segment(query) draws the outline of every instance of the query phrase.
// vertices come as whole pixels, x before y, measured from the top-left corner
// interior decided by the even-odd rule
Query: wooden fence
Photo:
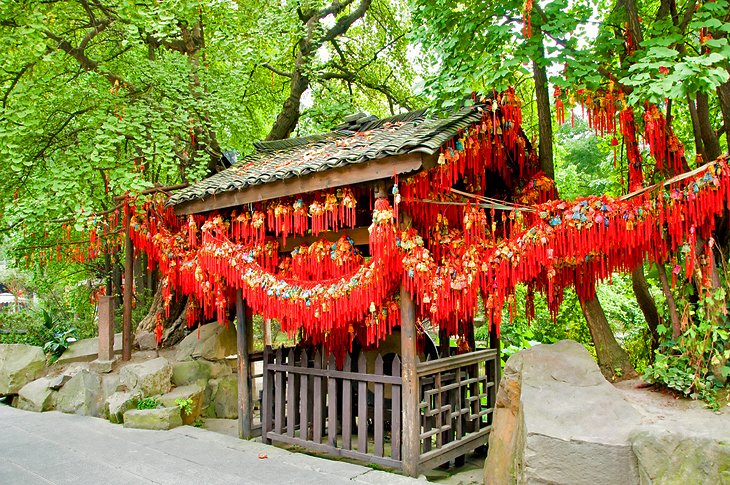
[[[283,442],[339,456],[347,457],[395,468],[401,468],[401,367],[398,355],[386,363],[381,355],[377,355],[373,373],[368,373],[365,354],[361,353],[354,367],[349,353],[345,358],[342,370],[338,370],[333,356],[324,360],[318,351],[311,358],[305,350],[281,349],[273,351],[268,347],[264,352],[264,394],[262,412],[263,438],[265,442]]]
[[[265,443],[279,442],[395,468],[402,468],[402,390],[401,363],[398,355],[376,356],[374,370],[368,373],[365,354],[361,352],[355,363],[347,354],[342,370],[338,370],[333,356],[325,360],[318,351],[312,356],[300,349],[279,349],[274,351],[269,347],[264,352],[263,400],[261,410],[262,436]],[[417,363],[420,423],[418,471],[424,471],[462,456],[485,443],[491,427],[500,367],[497,349],[490,349]]]
[[[500,369],[499,356],[496,349],[486,349],[459,355],[418,363],[416,367],[419,384],[420,410],[421,420],[419,470],[427,470],[462,456],[480,446],[484,445],[491,429]]]

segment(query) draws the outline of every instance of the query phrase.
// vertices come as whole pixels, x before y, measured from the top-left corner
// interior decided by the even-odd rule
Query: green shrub
[[[138,401],[137,408],[139,410],[151,409],[155,409],[161,406],[160,402],[157,398],[153,397],[148,397]]]

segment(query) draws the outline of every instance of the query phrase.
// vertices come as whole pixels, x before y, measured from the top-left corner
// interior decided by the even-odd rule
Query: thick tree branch
[[[281,70],[273,66],[268,63],[264,63],[260,65],[266,68],[278,75],[285,77],[291,78],[293,75],[292,73]]]
[[[340,18],[333,27],[326,32],[321,43],[330,41],[335,38],[345,33],[349,29],[352,24],[363,16],[370,6],[373,0],[361,0],[357,8],[351,13]]]

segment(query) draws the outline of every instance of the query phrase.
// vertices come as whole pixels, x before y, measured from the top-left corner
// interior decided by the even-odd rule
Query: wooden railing
[[[500,369],[498,352],[494,349],[486,349],[455,356],[418,363],[416,367],[419,384],[420,410],[421,422],[419,470],[427,470],[461,456],[484,444],[491,429]]]
[[[372,373],[368,373],[365,354],[361,353],[354,366],[349,353],[345,358],[342,370],[338,370],[333,356],[324,360],[318,351],[311,357],[305,350],[281,349],[274,351],[268,346],[264,352],[264,394],[262,412],[263,440],[268,443],[277,442],[292,444],[338,456],[347,457],[395,468],[401,468],[401,366],[399,356],[394,356],[391,362],[386,363],[381,355],[377,355]]]

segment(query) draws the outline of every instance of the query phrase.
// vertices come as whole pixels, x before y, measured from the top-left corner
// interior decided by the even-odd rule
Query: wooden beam
[[[401,329],[402,397],[402,461],[404,474],[414,477],[418,476],[418,467],[420,456],[420,435],[419,384],[416,366],[417,362],[415,304],[409,292],[405,287],[401,286],[400,295]]]
[[[253,439],[252,427],[253,423],[253,406],[252,385],[251,364],[250,355],[252,351],[253,337],[252,316],[242,297],[242,292],[239,288],[236,292],[236,321],[237,339],[238,403],[238,430],[240,439]]]
[[[238,406],[238,421],[239,437],[243,439],[250,439],[252,436],[252,398],[251,389],[252,379],[250,369],[250,353],[252,341],[249,325],[252,320],[249,312],[242,297],[241,289],[236,292],[236,320],[237,342]]]
[[[315,236],[311,235],[292,237],[286,238],[286,245],[283,241],[283,238],[279,238],[280,245],[279,252],[289,252],[302,244],[309,245],[324,238],[331,242],[335,242],[340,239],[343,235],[348,235],[353,241],[355,245],[365,245],[369,244],[369,232],[367,227],[357,227],[350,229],[345,229],[338,231],[328,231],[320,233]]]
[[[134,253],[130,233],[130,217],[125,217],[125,262],[124,279],[123,302],[123,324],[122,347],[122,361],[128,361],[131,359],[132,339],[132,307],[134,278]]]
[[[264,184],[257,185],[242,189],[214,195],[202,199],[189,201],[178,204],[174,208],[176,216],[199,213],[256,202],[360,183],[392,177],[394,173],[403,174],[415,171],[422,167],[423,153],[411,153],[405,155],[393,156],[332,169]]]

